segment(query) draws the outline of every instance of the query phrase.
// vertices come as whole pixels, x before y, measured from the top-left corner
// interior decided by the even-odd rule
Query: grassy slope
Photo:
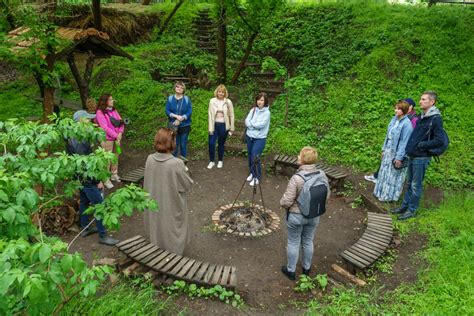
[[[294,154],[304,145],[310,144],[318,148],[322,158],[330,163],[347,165],[359,170],[374,170],[379,162],[379,154],[387,123],[393,114],[393,103],[400,98],[411,97],[417,100],[424,89],[435,89],[440,95],[439,105],[451,140],[450,148],[440,164],[433,164],[426,175],[431,184],[446,187],[470,187],[474,185],[472,148],[474,143],[473,112],[472,108],[474,91],[472,83],[473,51],[474,11],[463,7],[435,7],[430,9],[410,6],[324,4],[312,6],[297,6],[287,10],[269,22],[255,43],[253,61],[259,61],[262,56],[273,55],[292,69],[292,75],[312,81],[311,89],[290,90],[289,128],[283,126],[285,97],[281,96],[272,106],[272,123],[267,150]],[[191,23],[201,5],[185,4],[172,21],[167,33],[155,42],[133,46],[126,48],[135,58],[133,62],[119,58],[111,58],[95,68],[91,92],[96,97],[107,91],[112,92],[123,115],[131,118],[133,123],[128,134],[135,146],[148,147],[156,127],[164,125],[164,101],[172,89],[171,84],[157,83],[151,79],[150,71],[157,68],[163,73],[179,73],[188,63],[206,71],[215,80],[215,57],[195,48]],[[193,131],[190,137],[192,148],[205,148],[207,141],[207,103],[213,92],[194,88],[189,94],[193,102]],[[246,70],[238,86],[229,88],[239,99],[238,118],[243,116],[255,90],[248,75],[253,70]],[[228,52],[231,59],[239,59],[246,36],[240,21],[236,20],[229,25]],[[32,102],[12,99],[15,93],[26,91],[17,84],[3,89],[0,101],[9,108]],[[152,6],[150,10],[160,10],[163,6]],[[234,67],[229,67],[230,76]]]
[[[429,236],[429,241],[425,250],[420,254],[428,263],[427,268],[418,274],[419,280],[413,285],[402,285],[394,291],[382,295],[376,291],[369,293],[362,293],[352,290],[336,291],[321,301],[312,301],[308,303],[310,313],[343,315],[366,314],[392,314],[407,315],[411,314],[448,315],[472,315],[474,311],[474,302],[472,298],[474,294],[474,275],[472,271],[474,267],[474,231],[473,227],[474,219],[474,195],[470,193],[465,195],[459,194],[449,198],[436,210],[425,212],[413,222],[404,224],[412,227]]]

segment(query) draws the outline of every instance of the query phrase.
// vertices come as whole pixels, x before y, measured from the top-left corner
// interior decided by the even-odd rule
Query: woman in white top
[[[215,89],[214,94],[215,97],[210,100],[208,112],[209,122],[208,133],[209,131],[209,155],[210,161],[207,167],[208,169],[212,169],[215,165],[215,146],[217,140],[218,146],[218,159],[217,168],[223,168],[223,159],[225,147],[225,143],[227,136],[231,136],[234,129],[234,111],[232,102],[228,98],[228,92],[225,86],[222,84]]]

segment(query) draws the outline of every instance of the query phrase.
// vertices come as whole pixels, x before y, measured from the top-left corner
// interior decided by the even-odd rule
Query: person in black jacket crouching
[[[102,220],[96,219],[96,227],[88,227],[89,223],[89,216],[83,213],[91,205],[103,203],[103,192],[104,186],[102,182],[96,179],[79,177],[83,188],[80,189],[80,202],[79,209],[80,215],[81,237],[86,237],[91,234],[95,233],[99,233],[99,243],[109,246],[112,246],[118,243],[119,241],[107,235],[107,231],[102,222]],[[88,155],[93,152],[91,144],[85,141],[80,142],[77,140],[72,138],[68,140],[66,149],[68,154]],[[89,121],[95,117],[95,114],[88,113],[84,110],[80,110],[74,113],[73,118],[75,122],[84,121]]]
[[[400,207],[392,210],[392,214],[400,214],[398,220],[405,220],[409,218],[414,217],[418,208],[423,189],[422,186],[426,171],[431,161],[432,155],[429,150],[443,146],[443,123],[441,117],[441,113],[435,105],[437,98],[437,94],[432,91],[425,91],[422,95],[419,102],[422,113],[407,143],[405,152],[409,159],[408,170],[408,179],[404,199]]]

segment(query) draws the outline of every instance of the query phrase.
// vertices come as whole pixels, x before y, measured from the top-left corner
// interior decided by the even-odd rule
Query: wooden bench
[[[326,174],[329,180],[331,188],[335,188],[339,192],[343,190],[344,186],[344,182],[347,175],[346,173],[339,171],[331,167],[326,166],[321,163],[317,163],[316,168],[323,170]],[[297,163],[297,157],[284,155],[275,155],[273,162],[273,166],[275,170],[278,164],[285,166],[291,167],[296,169],[300,166]]]
[[[136,236],[121,242],[116,245],[117,248],[131,259],[152,270],[176,279],[180,279],[197,284],[210,286],[219,285],[229,288],[235,288],[237,284],[236,268],[232,266],[228,266],[206,263],[169,252],[154,245],[141,236]]]
[[[145,168],[144,166],[133,170],[127,173],[122,176],[120,176],[120,179],[125,182],[136,183],[141,184],[144,178],[144,174]],[[184,161],[185,164],[187,164],[189,160],[187,158],[180,156],[179,158]]]
[[[340,253],[340,256],[355,268],[364,269],[373,264],[386,250],[389,246],[391,242],[393,234],[393,228],[392,219],[389,215],[371,212],[368,212],[368,222],[366,230],[360,239],[348,249]]]

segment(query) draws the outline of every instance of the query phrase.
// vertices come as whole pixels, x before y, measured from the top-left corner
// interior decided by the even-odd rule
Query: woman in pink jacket
[[[98,109],[96,113],[96,123],[106,132],[106,141],[102,142],[101,146],[107,151],[116,153],[117,158],[117,162],[110,165],[110,170],[112,174],[111,178],[107,180],[104,184],[108,189],[113,188],[113,185],[111,181],[120,182],[120,179],[118,175],[118,158],[117,147],[119,147],[121,142],[124,129],[124,123],[114,105],[114,98],[109,94],[103,94],[100,98],[98,104]]]

